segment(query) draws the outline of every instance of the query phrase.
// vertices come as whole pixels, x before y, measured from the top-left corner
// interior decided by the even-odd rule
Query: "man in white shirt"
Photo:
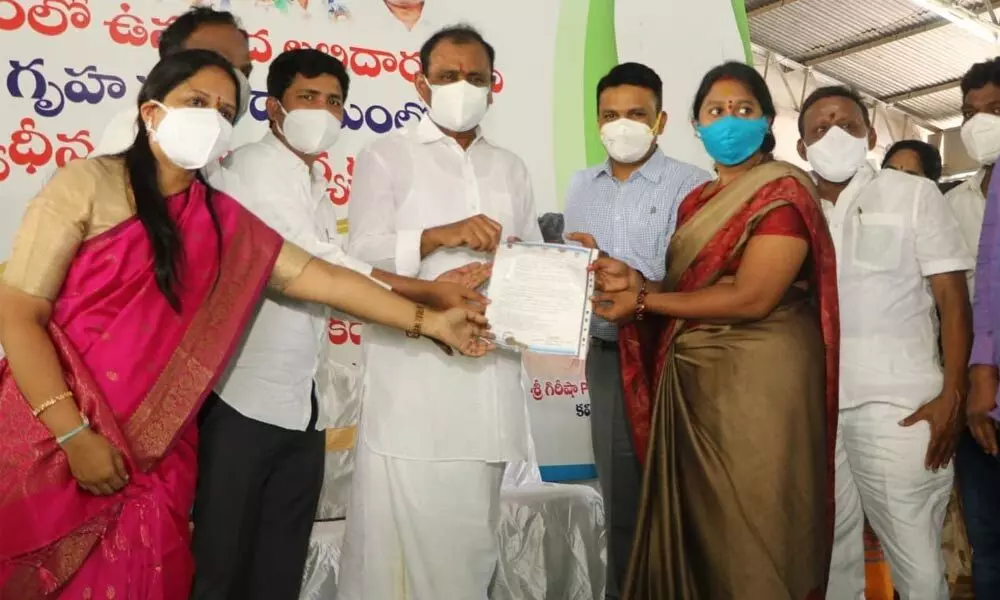
[[[447,360],[427,347],[374,328],[366,330],[363,404],[355,471],[338,591],[340,600],[484,600],[498,557],[495,531],[504,463],[528,457],[529,432],[518,357],[500,350],[480,361]],[[381,138],[357,157],[350,208],[349,252],[387,270],[428,279],[460,264],[489,257],[502,238],[515,237],[530,241],[541,240],[528,172],[520,158],[490,142],[477,127],[488,108],[495,51],[475,30],[457,26],[434,33],[421,48],[422,73],[416,80],[416,89],[431,111],[416,127]]]
[[[313,392],[313,383],[326,330],[327,312],[316,306],[268,297],[261,305],[237,355],[200,416],[199,478],[195,506],[194,553],[197,567],[192,597],[198,600],[297,599],[323,478],[325,425],[327,421]],[[342,130],[341,118],[350,80],[341,61],[316,50],[295,50],[279,55],[269,67],[267,107],[272,129],[261,141],[243,147],[227,159],[220,186],[282,235],[316,256],[379,280],[412,299],[439,306],[483,299],[474,292],[455,283],[435,283],[395,276],[348,257],[336,241],[336,218],[316,156],[334,145]],[[460,269],[458,273],[471,276],[468,285],[479,285],[486,279],[486,267]],[[423,341],[435,353],[445,355],[429,342]]]
[[[989,186],[1000,151],[1000,57],[973,66],[962,79],[964,125],[961,134],[967,153],[983,166],[975,176],[946,195],[971,248],[978,256],[981,271],[977,304],[974,347],[972,354],[970,376],[972,388],[967,406],[968,421],[973,426],[981,420],[985,436],[992,436],[995,448],[1000,440],[996,429],[998,389],[995,341],[983,333],[993,329],[989,318],[999,307],[989,305],[989,291],[1000,282],[990,281],[988,274],[995,271],[989,251],[992,241],[987,234],[980,248],[980,233],[983,229]],[[1000,592],[1000,461],[993,452],[987,453],[968,430],[962,433],[956,456],[956,472],[972,553],[972,578],[976,597],[983,599],[995,598]],[[976,286],[970,273],[970,290]]]
[[[833,600],[863,599],[865,586],[863,531],[865,514],[883,545],[892,570],[894,585],[904,600],[943,600],[948,599],[940,537],[954,475],[950,466],[960,426],[959,412],[966,396],[966,364],[969,356],[971,315],[964,273],[975,266],[958,224],[936,186],[927,179],[888,169],[877,175],[865,159],[876,138],[866,109],[856,94],[842,87],[818,89],[804,104],[800,119],[799,153],[812,164],[837,253],[841,324],[840,412],[835,460],[836,468],[834,542],[827,598]],[[944,369],[938,351],[938,324],[935,306],[940,314]]]
[[[199,6],[182,13],[162,33],[158,50],[160,58],[188,49],[203,49],[213,51],[223,56],[234,66],[236,74],[240,81],[240,104],[236,117],[237,121],[245,115],[249,107],[251,89],[248,78],[253,68],[249,53],[248,36],[232,13]],[[137,134],[138,109],[134,101],[130,101],[130,105],[118,113],[109,121],[91,156],[115,155],[123,152],[131,146]]]
[[[945,195],[960,225],[967,244],[974,254],[978,251],[979,239],[984,217],[987,191],[993,172],[994,165],[1000,155],[1000,81],[994,80],[1000,72],[1000,57],[973,66],[963,79],[961,87],[963,95],[962,109],[964,120],[961,135],[967,154],[983,166],[976,174]],[[970,271],[968,275],[970,295],[974,292],[974,272]]]

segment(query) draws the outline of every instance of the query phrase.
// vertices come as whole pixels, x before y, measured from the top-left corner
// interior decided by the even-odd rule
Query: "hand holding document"
[[[594,278],[587,268],[598,256],[598,251],[586,248],[553,244],[507,242],[499,245],[493,264],[493,275],[490,281],[487,295],[490,300],[486,313],[498,346],[539,353],[586,358],[592,307],[590,299],[593,292]]]

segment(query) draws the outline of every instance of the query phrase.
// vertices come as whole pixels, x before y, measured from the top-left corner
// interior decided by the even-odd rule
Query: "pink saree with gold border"
[[[171,600],[187,598],[193,573],[188,517],[195,490],[197,441],[196,414],[225,367],[268,279],[282,244],[281,238],[229,197],[215,191],[212,200],[222,232],[221,253],[206,201],[207,187],[196,181],[187,192],[168,198],[168,208],[178,227],[182,249],[179,261],[180,284],[174,286],[182,307],[175,313],[155,283],[151,248],[141,223],[135,217],[84,243],[74,258],[54,306],[49,330],[69,385],[92,427],[123,453],[130,472],[130,483],[115,496],[95,496],[81,489],[71,475],[66,458],[47,429],[31,412],[4,359],[0,366],[0,600],[46,598]]]

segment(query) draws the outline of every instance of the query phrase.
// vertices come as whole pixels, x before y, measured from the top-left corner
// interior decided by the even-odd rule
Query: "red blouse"
[[[770,235],[793,237],[809,242],[810,234],[797,208],[791,204],[781,206],[772,210],[759,220],[752,231],[751,236]],[[702,194],[709,183],[706,183],[692,191],[682,202],[678,208],[677,226],[680,227],[703,207],[724,188],[720,187],[710,194]],[[742,252],[731,262],[725,272],[727,276],[735,275],[741,263]],[[810,262],[808,257],[795,281],[801,281],[809,279],[810,270],[806,267]]]

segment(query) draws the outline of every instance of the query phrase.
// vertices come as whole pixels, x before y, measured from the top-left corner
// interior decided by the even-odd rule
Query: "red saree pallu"
[[[168,198],[168,208],[180,234],[179,283],[174,286],[181,308],[175,313],[155,283],[151,248],[144,228],[135,217],[86,242],[78,249],[54,305],[49,331],[71,390],[92,428],[122,452],[131,477],[125,488],[113,496],[95,496],[81,489],[71,475],[67,459],[46,427],[35,417],[17,385],[6,360],[0,362],[0,548],[0,599],[11,600],[58,597],[169,600],[187,598],[194,568],[189,550],[188,516],[195,492],[197,436],[195,416],[226,364],[256,306],[282,244],[281,238],[229,197],[217,192],[211,197],[222,233],[220,249],[206,201],[207,187],[196,181],[186,192]]]
[[[667,256],[666,291],[689,292],[715,285],[722,277],[733,274],[758,223],[778,208],[801,218],[802,235],[808,237],[809,251],[801,278],[809,285],[792,285],[770,315],[755,321],[721,324],[669,319],[622,327],[620,347],[627,411],[638,456],[644,456],[638,523],[622,600],[707,600],[737,598],[800,600],[824,598],[833,534],[833,461],[838,409],[839,321],[834,248],[810,178],[787,163],[771,162],[757,167],[728,185],[678,225]],[[699,188],[684,203],[703,199]]]

